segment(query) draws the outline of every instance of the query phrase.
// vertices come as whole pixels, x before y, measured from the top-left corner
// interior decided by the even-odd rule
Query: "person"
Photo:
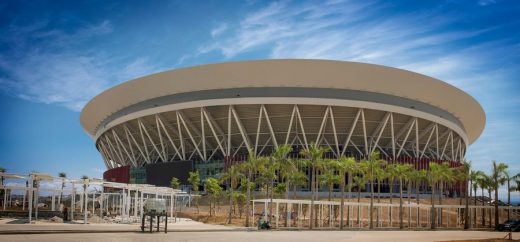
[[[264,221],[261,226],[261,230],[262,229],[268,230],[272,228],[271,227],[269,224],[269,221]]]
[[[68,219],[68,210],[66,205],[63,210],[63,221],[67,221]]]
[[[262,225],[262,219],[259,217],[257,221],[257,225],[259,231],[260,230]]]

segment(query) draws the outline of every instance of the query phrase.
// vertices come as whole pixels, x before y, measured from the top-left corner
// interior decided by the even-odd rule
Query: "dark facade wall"
[[[125,183],[129,183],[130,176],[129,172],[130,168],[130,166],[123,166],[121,167],[115,168],[108,170],[103,173],[103,179],[107,181],[114,182]]]
[[[160,163],[151,165],[147,165],[146,168],[147,184],[150,184],[158,186],[164,186],[169,187],[170,185],[171,178],[174,177],[178,178],[181,184],[184,185],[188,184],[187,180],[189,175],[189,172],[193,171],[193,161],[174,161],[176,162]]]

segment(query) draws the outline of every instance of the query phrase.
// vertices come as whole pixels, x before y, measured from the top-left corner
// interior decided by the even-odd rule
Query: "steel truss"
[[[386,111],[336,106],[275,104],[263,105],[247,105],[211,106],[178,110],[142,117],[116,126],[104,132],[96,141],[96,145],[108,169],[127,165],[138,166],[160,162],[170,162],[178,160],[194,160],[201,161],[229,159],[247,154],[248,150],[253,150],[257,156],[269,154],[281,144],[288,144],[294,147],[304,148],[313,143],[330,148],[330,158],[336,158],[343,155],[361,157],[365,157],[376,150],[385,156],[394,160],[402,157],[457,161],[463,160],[467,145],[456,132],[440,124],[416,117]]]

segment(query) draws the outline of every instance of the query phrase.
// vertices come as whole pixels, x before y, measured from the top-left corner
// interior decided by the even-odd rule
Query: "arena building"
[[[484,111],[476,100],[464,92],[442,81],[413,72],[383,66],[352,62],[321,60],[260,60],[212,64],[166,71],[126,82],[105,91],[90,101],[81,113],[81,124],[92,138],[106,165],[105,179],[114,181],[165,185],[173,175],[185,181],[188,171],[198,169],[203,178],[218,174],[230,164],[245,160],[249,149],[259,156],[268,155],[279,145],[288,144],[293,147],[292,157],[297,157],[299,150],[313,143],[331,148],[326,157],[352,156],[361,159],[377,149],[387,161],[413,164],[418,169],[427,168],[429,161],[450,162],[451,166],[458,166],[463,159],[467,149],[482,133],[486,121]]]

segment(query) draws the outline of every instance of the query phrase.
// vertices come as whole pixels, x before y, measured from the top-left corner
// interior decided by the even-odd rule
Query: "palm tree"
[[[411,165],[409,164],[397,164],[395,168],[396,173],[396,177],[397,177],[399,181],[400,197],[399,213],[400,225],[400,229],[404,229],[403,220],[403,179],[404,181],[413,169]]]
[[[180,186],[180,182],[178,178],[174,177],[172,177],[170,181],[170,187],[173,189],[178,189]]]
[[[438,164],[434,162],[430,162],[429,165],[430,170],[429,171],[427,176],[427,180],[431,190],[431,229],[435,229],[436,214],[435,207],[435,203],[434,199],[435,195],[435,190],[439,182],[442,178],[443,169],[441,164]]]
[[[61,189],[59,201],[61,202],[63,197],[63,190],[65,186],[65,179],[67,176],[65,172],[60,172],[58,175],[58,177],[62,178]]]
[[[360,175],[354,177],[353,180],[353,185],[357,187],[358,191],[357,200],[358,204],[357,223],[359,226],[360,222],[360,204],[359,206],[361,195],[361,188],[364,187],[367,181],[365,177],[361,174],[358,174]],[[364,168],[363,168],[359,171],[364,170]]]
[[[507,187],[507,194],[508,194],[507,198],[507,202],[508,206],[511,206],[511,202],[510,198],[511,192],[511,182],[516,180],[516,175],[514,176],[511,175],[508,169],[503,172],[504,180],[506,181]],[[510,211],[511,210],[507,209],[507,216],[509,220],[510,218]]]
[[[195,194],[195,195],[199,195],[198,194],[200,183],[200,176],[198,170],[193,171],[195,172],[189,172],[188,182],[191,184],[191,188]],[[199,213],[199,209],[198,198],[196,197],[195,201],[197,209],[197,213]]]
[[[396,164],[391,164],[393,165],[389,165],[386,167],[387,177],[389,180],[389,186],[390,200],[390,204],[393,204],[393,193],[394,183],[397,175],[395,170]],[[390,207],[389,214],[389,223],[391,227],[392,225],[392,207]]]
[[[464,221],[465,221],[464,225],[464,229],[469,229],[470,226],[469,221],[469,204],[468,186],[468,182],[470,179],[471,170],[471,166],[472,162],[468,161],[464,160],[460,170],[461,179],[460,180],[464,183],[466,188],[465,195],[465,204]],[[471,190],[470,186],[469,190]]]
[[[312,196],[311,194],[310,217],[310,229],[313,229],[314,209],[314,200],[316,197],[316,167],[317,163],[321,160],[323,156],[328,150],[328,148],[320,147],[313,143],[307,147],[301,150],[301,155],[306,157],[310,162],[311,184],[311,190]]]
[[[6,168],[2,167],[0,167],[0,173],[4,173],[8,170]],[[4,183],[4,178],[3,175],[0,179],[0,185],[2,185],[3,187]]]
[[[2,175],[0,178],[0,185],[2,185],[3,187],[4,183],[4,179],[5,179]],[[5,173],[7,171],[6,168],[2,167],[0,167],[0,173]],[[2,196],[5,194],[2,194],[6,191],[3,189],[1,190],[0,191],[0,196],[4,197]]]
[[[277,172],[279,168],[279,164],[275,162],[274,157],[272,156],[268,158],[267,163],[265,163],[265,169],[263,173],[262,174],[263,178],[266,180],[267,190],[267,194],[270,200],[269,207],[269,215],[268,219],[270,222],[273,215],[273,206],[274,188],[274,184],[275,180],[277,177]]]
[[[88,176],[84,175],[82,175],[81,178],[83,180],[83,184],[84,194],[85,198],[86,198],[87,194],[86,192],[88,185],[87,185],[89,178]],[[87,203],[87,199],[85,199],[84,200],[84,223],[86,223],[87,219],[87,208],[88,204]]]
[[[341,156],[338,161],[338,165],[337,167],[341,178],[340,187],[341,193],[340,216],[340,230],[343,229],[344,221],[344,210],[345,190],[345,176],[349,177],[348,178],[348,192],[349,200],[351,197],[352,180],[352,176],[358,169],[358,164],[354,158],[350,157]],[[348,222],[350,220],[347,220],[347,224]]]
[[[383,180],[387,178],[388,174],[386,170],[382,168],[378,168],[376,171],[377,187],[377,202],[380,203],[381,195],[381,184]],[[377,209],[378,211],[376,220],[376,224],[379,224],[379,212],[380,206],[378,206]]]
[[[507,164],[503,163],[498,163],[494,160],[492,163],[492,184],[491,188],[495,191],[494,197],[495,203],[494,201],[495,208],[494,212],[495,222],[495,228],[498,227],[499,223],[499,219],[498,200],[498,192],[499,186],[504,184],[506,181],[505,173],[507,172],[508,166]]]
[[[338,165],[336,160],[324,160],[321,162],[323,162],[322,166],[323,172],[319,177],[322,184],[328,188],[328,201],[331,201],[331,196],[334,185],[335,184],[339,184],[340,182],[340,178],[336,173],[336,169]]]
[[[477,190],[479,186],[479,181],[484,173],[481,171],[471,171],[470,176],[470,183],[472,183],[470,188],[474,189],[473,190],[474,202],[474,206],[478,205],[477,204]],[[477,216],[476,211],[475,211],[473,220],[476,227],[477,221]]]
[[[288,158],[288,154],[292,151],[292,146],[285,144],[287,145],[282,145],[277,148],[273,154],[274,159],[277,164],[278,162],[279,168],[279,172],[282,179],[284,180],[285,184],[284,189],[285,187],[285,199],[289,199],[290,179],[293,173],[297,172],[297,168],[293,161]],[[286,208],[286,215],[284,220],[284,224],[287,228],[288,219],[290,215],[290,211]]]
[[[241,167],[244,172],[245,172],[248,185],[247,184],[246,190],[247,188],[246,195],[246,210],[245,227],[249,227],[250,210],[251,192],[251,187],[250,183],[252,183],[253,175],[256,172],[261,169],[259,164],[262,164],[260,159],[256,159],[256,156],[253,150],[249,150],[248,158],[248,162],[242,163]]]
[[[215,203],[219,198],[222,191],[222,187],[219,184],[218,180],[210,177],[205,180],[204,185],[204,190],[208,195],[210,203],[209,214],[210,218],[214,213],[211,213],[214,211]]]
[[[373,184],[376,177],[376,171],[386,164],[386,160],[379,159],[379,152],[375,151],[376,152],[372,152],[368,160],[363,161],[366,167],[365,171],[365,175],[366,179],[370,182],[370,194],[371,192],[370,200],[369,225],[369,229],[373,229],[373,210],[374,188]]]
[[[414,175],[411,176],[413,176],[415,181],[415,183],[416,202],[418,206],[420,203],[420,199],[419,195],[421,187],[422,187],[424,182],[427,181],[427,175],[428,171],[424,169],[420,169],[422,170],[416,170]],[[420,209],[417,209],[417,226],[420,226]]]
[[[477,179],[477,183],[478,185],[481,189],[482,202],[482,206],[486,205],[485,204],[485,195],[484,193],[488,186],[489,176],[488,177],[485,173],[481,172],[478,177]],[[482,208],[482,226],[485,226],[486,222],[485,221],[485,210],[486,209]]]
[[[230,194],[229,203],[229,211],[227,224],[231,224],[232,219],[233,197],[233,195],[234,190],[237,186],[239,181],[242,176],[242,174],[240,170],[238,165],[233,165],[229,167],[228,167],[227,171],[223,174],[222,178],[222,181],[227,181],[229,185],[229,196]]]

